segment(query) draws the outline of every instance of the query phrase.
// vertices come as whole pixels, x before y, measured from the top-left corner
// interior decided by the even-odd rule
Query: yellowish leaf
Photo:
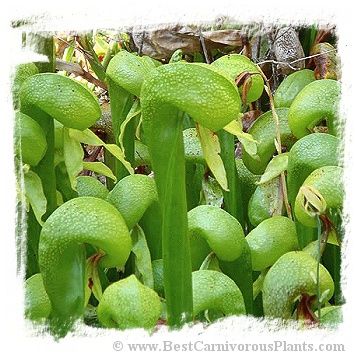
[[[200,140],[203,153],[208,166],[223,190],[229,191],[226,173],[224,165],[220,155],[221,151],[219,140],[217,135],[212,131],[197,124],[197,132]]]
[[[257,150],[257,141],[251,136],[253,135],[243,132],[242,128],[242,124],[241,122],[237,120],[233,120],[233,121],[228,124],[228,125],[224,127],[224,131],[225,130],[231,134],[236,136],[243,146],[247,153],[253,157],[253,158],[258,159]]]

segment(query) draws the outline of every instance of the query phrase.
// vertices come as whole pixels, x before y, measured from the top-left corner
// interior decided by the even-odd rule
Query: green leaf
[[[83,169],[96,172],[97,173],[105,176],[111,178],[115,183],[117,180],[111,169],[103,163],[101,162],[88,162],[84,161],[83,164]]]
[[[208,254],[202,263],[199,269],[200,270],[213,270],[221,272],[221,270],[219,266],[219,261],[217,257],[214,253],[209,253],[211,254]]]
[[[183,51],[181,49],[177,49],[171,56],[170,61],[169,59],[169,63],[179,62],[180,61],[183,59]]]
[[[258,159],[257,150],[257,141],[251,136],[253,135],[243,132],[242,128],[242,124],[240,120],[233,120],[233,121],[228,124],[228,125],[224,127],[224,130],[236,136],[243,146],[246,152],[255,159]]]
[[[47,207],[47,201],[43,191],[42,183],[40,178],[34,171],[28,170],[30,171],[24,172],[24,193],[27,201],[31,206],[33,210],[35,216],[38,222],[42,225],[44,224],[42,217],[46,211]]]
[[[74,41],[66,47],[63,53],[62,60],[67,62],[71,62],[73,59],[73,58],[77,44],[75,38]]]
[[[104,40],[100,35],[95,35],[94,40],[95,40],[94,49],[95,53],[99,55],[104,55],[109,49],[109,43]]]
[[[80,36],[80,43],[83,48],[85,51],[85,56],[88,60],[93,70],[99,79],[100,81],[104,82],[106,77],[106,74],[105,69],[100,62],[96,53],[94,50],[94,44],[93,46],[92,36],[86,35],[82,35],[84,36]]]
[[[328,243],[339,246],[339,239],[337,235],[337,233],[335,229],[331,229],[329,233],[327,243]]]
[[[282,193],[280,189],[280,185],[279,178],[275,178],[267,182],[259,185],[255,190],[249,201],[248,206],[248,213],[249,219],[252,225],[256,226],[264,220],[273,216],[282,214],[283,204]]]
[[[60,191],[56,190],[56,194],[58,206],[62,205],[64,202],[63,197]]]
[[[213,178],[213,177],[209,176],[207,177],[209,178],[202,180],[202,191],[201,193],[202,195],[200,204],[210,205],[214,206],[221,207],[223,202],[223,193],[221,188],[217,181]]]
[[[184,148],[185,152],[185,158],[187,162],[198,163],[205,164],[205,160],[202,152],[201,143],[198,136],[196,129],[197,128],[188,128],[183,131]]]
[[[154,289],[154,282],[152,266],[151,261],[151,257],[149,249],[146,240],[145,235],[142,229],[138,224],[132,230],[131,235],[133,240],[133,244],[132,251],[135,256],[135,264],[136,268],[141,276],[144,285],[148,286],[149,288]]]
[[[101,283],[99,276],[98,269],[98,264],[102,256],[101,254],[96,254],[86,260],[86,267],[85,280],[87,283],[85,289],[85,301],[84,305],[86,306],[88,303],[92,292],[99,303],[103,295]]]
[[[70,137],[74,139],[78,142],[79,142],[94,146],[102,146],[104,143],[98,136],[89,129],[83,130],[83,131],[75,129],[69,129],[70,131],[69,130]]]
[[[141,113],[141,110],[140,105],[138,100],[135,100],[126,118],[122,123],[120,127],[120,133],[118,139],[118,140],[123,152],[123,154],[125,154],[124,149],[123,137],[124,135],[125,129],[128,123],[139,114]]]
[[[91,287],[89,285],[89,279],[91,278],[92,274],[92,263],[90,262],[86,262],[85,280],[86,284],[85,287],[85,291],[84,306],[86,306],[88,304],[92,291]]]
[[[74,129],[70,129],[70,136],[78,142],[79,142],[94,146],[103,146],[107,150],[121,162],[130,174],[134,174],[134,170],[129,162],[125,160],[124,154],[120,148],[115,144],[107,144],[101,140],[98,136],[89,129],[82,131]]]
[[[261,177],[259,182],[256,183],[260,184],[263,184],[275,178],[280,175],[283,171],[287,170],[288,164],[288,153],[283,153],[281,154],[276,156],[270,161],[265,170],[263,175]]]
[[[121,149],[115,144],[105,144],[104,147],[114,156],[120,161],[130,174],[134,174],[134,170],[129,162],[125,160],[124,154],[123,153]]]
[[[220,156],[221,150],[219,140],[217,135],[212,131],[200,125],[196,125],[197,131],[201,144],[202,150],[208,166],[223,190],[228,191],[228,186],[226,173],[224,165],[222,160]]]
[[[94,269],[92,279],[93,283],[92,292],[97,300],[100,301],[102,297],[102,288],[101,283],[99,278],[98,269]]]
[[[63,126],[63,152],[64,160],[66,165],[69,178],[72,187],[75,191],[76,183],[76,177],[83,169],[83,164],[84,152],[82,147],[80,143],[76,138],[71,135],[72,129]]]

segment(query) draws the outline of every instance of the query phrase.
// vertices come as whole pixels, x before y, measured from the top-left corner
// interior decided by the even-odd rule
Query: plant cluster
[[[194,321],[209,323],[227,316],[247,315],[296,321],[307,326],[328,326],[341,321],[340,250],[342,238],[343,170],[341,158],[342,130],[338,109],[340,94],[335,49],[330,43],[320,40],[316,27],[307,31],[309,47],[298,42],[300,49],[312,59],[306,68],[293,65],[289,57],[283,57],[281,83],[270,79],[265,71],[247,55],[229,48],[228,53],[214,52],[212,63],[203,63],[201,54],[187,57],[179,48],[168,60],[162,61],[132,51],[125,42],[109,41],[106,37],[83,35],[68,38],[64,45],[56,39],[35,34],[39,52],[48,56],[49,63],[26,63],[17,67],[13,88],[15,116],[15,158],[18,182],[18,232],[25,230],[25,314],[27,318],[45,324],[55,336],[65,336],[78,320],[92,326],[123,329],[142,328],[152,331],[159,323],[175,328]]]

